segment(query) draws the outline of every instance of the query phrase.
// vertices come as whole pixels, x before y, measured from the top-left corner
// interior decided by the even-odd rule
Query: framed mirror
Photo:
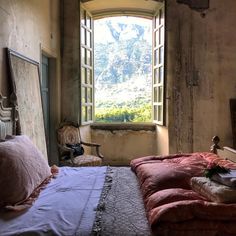
[[[12,81],[13,91],[16,96],[16,108],[18,111],[19,133],[27,135],[37,147],[43,154],[46,159],[48,159],[47,155],[47,151],[45,133],[43,114],[42,102],[41,93],[40,78],[39,67],[39,63],[10,49],[7,49],[11,76]]]

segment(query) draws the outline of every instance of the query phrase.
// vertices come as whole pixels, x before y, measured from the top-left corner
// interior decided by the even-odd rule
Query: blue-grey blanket
[[[47,187],[40,193],[39,197],[35,202],[32,207],[25,212],[15,213],[17,212],[0,213],[0,236],[21,235],[28,235],[32,236],[41,235],[50,235],[83,236],[90,235],[94,221],[97,207],[103,187],[107,169],[107,167],[82,167],[78,168],[68,167],[61,167],[57,178],[51,180]]]

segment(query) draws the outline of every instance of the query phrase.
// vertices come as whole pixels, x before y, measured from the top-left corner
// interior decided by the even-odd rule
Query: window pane
[[[91,66],[92,64],[91,51],[89,50],[87,50],[87,65]]]
[[[157,16],[159,15],[155,16],[155,27],[156,29],[159,25],[159,16]]]
[[[87,108],[87,121],[91,121],[92,119],[92,108],[93,107],[89,106]]]
[[[157,120],[157,106],[155,104],[153,107],[153,119],[156,120]]]
[[[159,40],[159,30],[156,30],[155,34],[155,38],[154,42],[155,40],[155,46],[154,44],[155,47],[159,45],[160,41]]]
[[[85,33],[86,31],[82,26],[81,31],[81,44],[85,45]]]
[[[157,120],[160,122],[162,122],[163,112],[163,106],[158,106],[157,113]]]
[[[92,70],[91,69],[87,69],[87,84],[92,85]]]
[[[159,67],[158,71],[159,69],[159,72],[158,83],[162,83],[164,78],[164,67],[162,66],[160,67]]]
[[[163,64],[164,62],[164,47],[160,47],[159,50],[159,64]]]
[[[163,102],[163,87],[161,86],[159,87],[158,88],[158,101],[156,102]]]
[[[162,44],[163,46],[164,42],[164,27],[161,27],[159,31],[159,44]]]
[[[83,106],[82,109],[82,122],[86,122],[87,120],[87,107]]]
[[[87,88],[87,102],[90,103],[92,102],[92,88]]]
[[[154,64],[155,66],[159,64],[159,51],[157,48],[154,52]]]
[[[86,88],[84,87],[82,87],[82,103],[86,103]]]
[[[91,47],[91,34],[88,30],[86,33],[87,34],[86,38],[87,36],[86,40],[86,44],[90,49]]]
[[[85,84],[86,82],[86,70],[83,66],[82,68],[81,75],[81,80],[82,84]]]
[[[157,87],[154,87],[153,90],[153,94],[154,92],[153,97],[153,102],[157,102],[157,98],[158,94],[157,95],[158,91]]]
[[[86,64],[86,52],[85,48],[82,47],[81,50],[81,60],[83,64]]]
[[[159,72],[158,74],[158,69],[155,68],[154,71],[154,85],[157,84],[158,78]]]

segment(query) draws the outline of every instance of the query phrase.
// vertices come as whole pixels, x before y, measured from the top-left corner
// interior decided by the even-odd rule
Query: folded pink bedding
[[[131,161],[131,167],[138,177],[147,213],[148,219],[154,235],[179,235],[190,236],[197,235],[205,235],[209,236],[214,235],[236,235],[236,204],[223,204],[213,202],[201,195],[191,189],[190,181],[192,177],[203,176],[206,168],[209,162],[214,162],[223,166],[234,169],[236,168],[236,164],[226,160],[220,159],[217,155],[210,153],[192,153],[190,154],[180,154],[165,156],[151,156],[139,158]]]

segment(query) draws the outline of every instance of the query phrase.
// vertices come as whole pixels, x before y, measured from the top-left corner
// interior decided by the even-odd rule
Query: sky
[[[120,28],[118,25],[120,23],[127,24],[127,28],[123,31],[123,36],[122,34],[123,39],[128,39],[132,37],[135,37],[136,32],[133,31],[131,26],[128,25],[136,24],[144,26],[149,27],[149,30],[144,34],[145,39],[151,43],[152,39],[151,32],[152,21],[150,20],[138,17],[125,16],[121,16],[119,17],[112,17],[95,20],[94,25],[94,32],[95,42],[98,43],[102,42],[104,43],[113,42],[114,40],[110,32],[108,27],[106,26],[105,22],[112,19],[112,26],[118,30],[119,32]]]

